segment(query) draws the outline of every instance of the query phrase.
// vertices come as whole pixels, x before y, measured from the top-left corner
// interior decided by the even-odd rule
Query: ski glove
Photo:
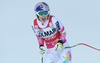
[[[40,54],[44,54],[45,52],[44,46],[40,46],[39,48],[40,50]]]
[[[64,49],[64,46],[62,40],[59,40],[55,46],[55,50]]]

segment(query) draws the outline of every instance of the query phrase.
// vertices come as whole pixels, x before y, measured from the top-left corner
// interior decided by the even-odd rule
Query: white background
[[[0,63],[41,63],[41,56],[38,51],[38,45],[37,40],[34,34],[34,33],[31,28],[32,21],[36,18],[34,11],[34,7],[38,2],[43,1],[47,3],[50,7],[51,14],[56,16],[57,18],[61,20],[65,27],[67,32],[67,39],[70,45],[73,45],[78,43],[81,42],[89,44],[98,48],[100,48],[100,0],[63,0],[65,1],[59,0],[0,0]],[[72,63],[99,63],[100,61],[100,52],[93,50],[84,46],[79,46],[77,47],[72,49]]]

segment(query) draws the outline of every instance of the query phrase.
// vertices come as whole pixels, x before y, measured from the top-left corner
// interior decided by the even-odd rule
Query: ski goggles
[[[45,16],[49,14],[49,12],[47,11],[41,11],[37,12],[37,15],[41,16]]]

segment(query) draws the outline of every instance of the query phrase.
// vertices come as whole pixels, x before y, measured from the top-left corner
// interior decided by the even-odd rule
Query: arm
[[[37,32],[37,31],[32,25],[32,28],[38,40],[39,47],[40,51],[40,54],[44,54],[45,52],[44,45],[44,41]]]
[[[42,46],[44,46],[44,41],[40,36],[37,31],[37,28],[36,30],[32,24],[32,29],[34,32],[36,36],[38,41],[39,47]]]
[[[64,27],[61,21],[57,19],[56,24],[56,26],[61,35],[60,37],[60,41],[61,39],[63,43],[66,42],[66,32]]]

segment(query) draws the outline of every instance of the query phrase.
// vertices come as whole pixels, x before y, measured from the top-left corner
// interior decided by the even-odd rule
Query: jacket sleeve
[[[63,43],[67,41],[66,38],[66,32],[64,27],[61,21],[59,20],[58,20],[55,16],[53,20],[55,21],[56,27],[58,31],[58,33],[59,31],[61,35],[60,36],[60,40],[64,41],[63,42]]]
[[[32,29],[34,32],[37,38],[39,46],[44,46],[44,40],[43,40],[38,32],[38,30],[34,28],[33,23],[32,25]]]
[[[60,28],[58,29],[60,33],[61,34],[60,39],[61,40],[64,42],[68,41],[66,39],[66,32],[64,27],[62,23],[60,22],[62,21],[58,21],[59,25]]]

